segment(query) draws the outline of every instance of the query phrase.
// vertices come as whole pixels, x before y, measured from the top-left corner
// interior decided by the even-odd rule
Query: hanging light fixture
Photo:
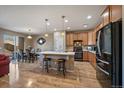
[[[48,19],[45,19],[46,24],[45,22],[46,28],[46,33],[47,31],[47,26],[51,25],[50,24],[48,21]],[[46,37],[48,37],[48,34],[43,35]]]
[[[65,21],[65,16],[62,16],[62,23],[63,33],[62,31],[61,35],[64,36],[65,28],[64,30],[65,23],[64,25]]]
[[[32,36],[30,35],[27,36],[28,39],[32,39]],[[31,32],[31,29],[27,30]]]

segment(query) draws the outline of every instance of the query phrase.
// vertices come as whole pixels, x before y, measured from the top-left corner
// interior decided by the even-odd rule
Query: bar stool
[[[58,70],[60,73],[61,69],[65,78],[66,67],[65,66],[65,62],[66,60],[62,58],[61,58],[57,60],[58,64]]]
[[[51,60],[51,58],[44,58],[43,61],[43,70],[44,68],[47,72],[48,73],[49,72],[49,68]]]

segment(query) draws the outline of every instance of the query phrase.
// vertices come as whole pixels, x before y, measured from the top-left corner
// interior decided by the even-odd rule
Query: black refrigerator
[[[97,32],[97,36],[96,40],[97,44],[96,53],[96,76],[103,88],[104,87],[122,87],[122,22],[120,19],[119,21],[111,23],[105,26]]]

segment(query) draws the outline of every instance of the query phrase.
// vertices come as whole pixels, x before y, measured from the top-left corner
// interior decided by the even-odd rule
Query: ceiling
[[[67,17],[64,18],[68,20],[67,24],[66,22],[65,25],[65,30],[69,25],[70,29],[67,31],[82,30],[87,30],[92,29],[101,21],[101,17],[100,16],[103,11],[104,10],[106,6],[102,5],[38,5],[17,5],[1,5],[0,8],[0,28],[8,29],[13,31],[18,32],[25,33],[25,34],[29,33],[28,29],[31,29],[31,34],[37,34],[48,33],[53,32],[56,27],[57,32],[58,31],[62,31],[63,30],[62,25],[62,20],[61,16],[63,15]],[[45,19],[47,18],[50,24],[48,27],[48,29],[46,32],[45,25]],[[90,15],[93,17],[91,19],[87,19],[87,16]],[[86,28],[82,25],[87,24],[89,25]]]

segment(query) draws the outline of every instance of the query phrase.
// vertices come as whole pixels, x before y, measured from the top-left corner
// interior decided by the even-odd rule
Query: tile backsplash
[[[82,46],[83,48],[83,50],[93,50],[94,52],[95,45],[88,45],[86,46]],[[66,51],[72,52],[73,50],[73,46],[69,46],[71,47],[66,47]]]

